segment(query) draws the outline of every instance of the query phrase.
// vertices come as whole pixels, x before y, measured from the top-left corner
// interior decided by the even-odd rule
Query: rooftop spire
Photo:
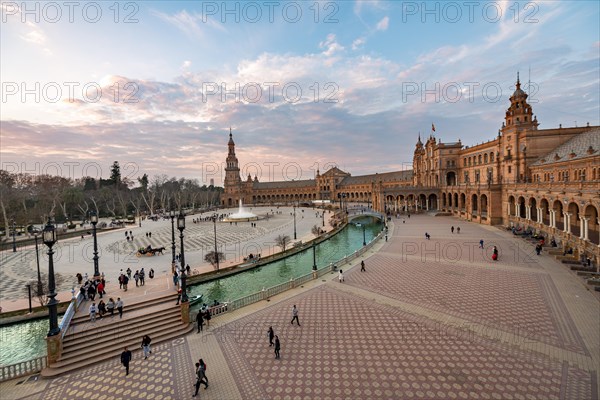
[[[517,90],[520,89],[520,83],[519,74],[519,70],[517,73],[517,81],[516,86]]]

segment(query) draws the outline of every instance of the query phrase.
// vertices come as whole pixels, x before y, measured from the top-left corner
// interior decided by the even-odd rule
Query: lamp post
[[[315,271],[317,270],[316,257],[316,249],[315,242],[314,240],[312,244],[313,256],[313,263],[312,270]]]
[[[34,234],[35,246],[36,253],[37,273],[38,277],[37,288],[37,295],[42,297],[43,291],[41,279],[41,276],[39,260],[38,241],[38,237],[37,233]]]
[[[216,266],[217,272],[219,269],[219,255],[217,247],[217,234],[216,227],[217,215],[216,212],[213,216],[214,232],[214,250],[216,262]]]
[[[325,227],[325,218],[324,220],[325,214],[325,210],[323,207],[322,216],[322,226]]]
[[[98,261],[97,237],[96,232],[96,226],[98,222],[98,217],[96,213],[97,212],[92,211],[90,215],[90,220],[93,226],[93,234],[94,254],[93,258],[94,270],[94,277],[100,276]]]
[[[187,277],[186,274],[186,269],[184,249],[184,237],[183,232],[185,228],[185,216],[181,210],[177,218],[177,227],[180,232],[180,246],[181,252],[180,256],[181,274],[181,289],[182,293],[181,302],[183,303],[188,301],[186,282]]]
[[[296,223],[296,207],[294,203],[293,208],[294,226],[294,240],[298,239],[297,238]]]
[[[174,224],[175,212],[176,211],[172,210],[169,212],[170,220],[171,218],[172,236],[172,265],[175,265],[175,259],[176,261],[175,254],[176,249],[175,245],[175,241]]]
[[[13,217],[12,222],[12,232],[13,240],[12,244],[13,252],[16,252],[16,223]]]
[[[43,243],[48,247],[49,265],[49,291],[48,296],[49,300],[47,304],[49,311],[49,331],[47,335],[48,337],[56,335],[60,333],[60,329],[58,325],[57,306],[59,302],[55,298],[57,294],[56,293],[53,259],[53,252],[52,247],[56,242],[56,230],[50,219],[49,219],[42,233]]]
[[[365,226],[366,225],[362,224],[363,236],[363,246],[366,246],[366,239]]]

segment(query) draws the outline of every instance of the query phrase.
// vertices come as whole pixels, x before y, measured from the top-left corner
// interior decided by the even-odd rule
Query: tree
[[[149,183],[148,175],[145,172],[141,178],[138,178],[138,182],[139,182],[141,186],[144,191],[147,191]]]
[[[118,161],[114,161],[113,165],[111,167],[111,171],[109,180],[110,180],[112,185],[118,186],[121,182],[121,177],[120,166]]]
[[[317,225],[315,224],[312,228],[311,230],[312,234],[316,236],[320,235],[321,231],[321,228]]]
[[[37,293],[38,284],[38,280],[32,280],[28,282],[28,285],[31,285],[32,295],[33,298],[37,299],[41,307],[47,304],[49,291],[48,278],[47,274],[41,272],[41,283],[42,289],[41,293]],[[62,284],[66,282],[66,276],[56,273],[55,276],[55,281],[56,291],[58,292],[59,288]],[[28,296],[28,289],[29,288],[25,287],[25,292]]]
[[[275,238],[275,242],[278,247],[279,247],[285,252],[287,246],[290,242],[291,240],[289,236],[287,235],[280,235]]]
[[[213,268],[217,269],[217,259],[219,263],[225,260],[225,254],[221,252],[216,252],[213,250],[206,254],[204,258],[204,261],[209,262],[213,267]]]

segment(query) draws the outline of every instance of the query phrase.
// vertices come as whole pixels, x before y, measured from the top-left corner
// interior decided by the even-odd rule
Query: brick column
[[[47,345],[47,359],[48,365],[56,363],[61,354],[62,350],[62,335],[59,331],[59,334],[51,336],[45,338]]]

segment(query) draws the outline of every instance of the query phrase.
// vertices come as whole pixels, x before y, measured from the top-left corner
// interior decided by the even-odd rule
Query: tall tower
[[[415,147],[413,158],[413,186],[423,186],[423,162],[425,151],[423,144],[420,137],[420,132],[419,135],[418,140]]]
[[[228,148],[228,155],[226,161],[224,187],[224,194],[223,205],[230,206],[236,204],[240,197],[241,183],[239,164],[238,160],[235,154],[235,144],[232,137],[231,127],[230,130]]]

